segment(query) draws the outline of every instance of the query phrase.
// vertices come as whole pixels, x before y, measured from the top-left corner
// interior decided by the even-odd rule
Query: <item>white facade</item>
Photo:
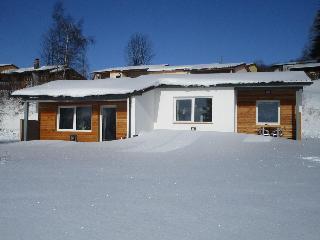
[[[157,88],[132,98],[132,123],[132,135],[136,134],[138,135],[143,132],[150,131],[154,129],[189,130],[194,126],[197,130],[227,132],[235,132],[235,93],[234,88],[211,87],[213,88]],[[208,123],[190,122],[177,122],[175,119],[175,99],[184,98],[196,98],[199,97],[205,97],[212,98],[212,122]]]

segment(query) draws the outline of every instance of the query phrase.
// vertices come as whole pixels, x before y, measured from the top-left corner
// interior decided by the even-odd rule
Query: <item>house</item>
[[[258,70],[257,65],[254,63],[247,63],[246,66],[247,72],[257,72]]]
[[[40,66],[40,62],[39,59],[35,59],[33,67],[19,68],[12,64],[7,65],[2,67],[0,65],[0,91],[7,91],[11,92],[18,89],[24,88],[28,86],[32,86],[45,83],[51,81],[59,79],[82,80],[86,78],[80,74],[75,70],[71,68],[60,65],[54,66]]]
[[[313,80],[319,79],[320,77],[320,62],[319,62],[316,60],[310,60],[306,61],[291,62],[285,63],[275,64],[271,67],[275,70],[273,71],[302,71],[306,72],[309,77]]]
[[[5,77],[1,74],[1,72],[14,69],[18,69],[18,67],[16,65],[12,64],[0,64],[0,93],[0,95],[2,91],[1,90],[5,90],[9,89],[9,85],[7,81],[5,81],[1,80]]]
[[[19,68],[15,65],[13,64],[0,64],[0,72],[8,70],[17,69]]]
[[[301,139],[302,90],[304,86],[312,84],[311,79],[303,72],[296,71],[294,72],[263,72],[172,75],[146,75],[138,77],[132,82],[132,78],[108,79],[77,81],[60,80],[37,86],[16,91],[11,95],[22,98],[25,102],[25,119],[28,119],[28,108],[29,102],[37,102],[39,106],[40,138],[44,140],[57,140],[100,141],[119,139],[133,136],[155,129],[163,129],[232,132],[256,134],[262,128],[273,128],[283,133],[283,137],[291,139]],[[27,131],[26,120],[24,130]]]
[[[126,77],[137,77],[142,75],[165,74],[192,74],[225,73],[248,72],[256,72],[257,68],[255,64],[251,63],[247,64],[242,62],[243,63],[216,63],[208,64],[186,65],[170,66],[169,64],[153,65],[128,66],[124,67],[118,67],[110,68],[99,70],[93,72],[93,79],[115,78]]]

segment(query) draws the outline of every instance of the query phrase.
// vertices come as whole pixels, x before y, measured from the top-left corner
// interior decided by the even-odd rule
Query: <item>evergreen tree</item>
[[[312,26],[311,28],[310,35],[310,39],[309,43],[305,48],[303,51],[303,55],[302,58],[306,60],[307,59],[313,59],[320,60],[320,10],[318,10]]]

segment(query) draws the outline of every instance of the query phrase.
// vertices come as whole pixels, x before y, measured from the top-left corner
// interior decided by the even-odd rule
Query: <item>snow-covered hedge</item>
[[[320,80],[316,80],[311,86],[305,88],[303,94],[303,128],[303,137],[306,138],[320,138]]]
[[[22,99],[9,97],[8,94],[2,94],[0,100],[0,141],[7,140],[17,140],[19,139],[20,131],[20,119],[23,119],[23,104],[21,100]],[[35,104],[31,104],[30,107],[29,115],[29,119],[37,119],[36,106]]]

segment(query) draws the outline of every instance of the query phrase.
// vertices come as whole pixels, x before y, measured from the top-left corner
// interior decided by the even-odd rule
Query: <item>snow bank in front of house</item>
[[[138,91],[143,91],[151,87],[166,86],[181,86],[185,87],[200,86],[206,87],[222,85],[252,84],[263,83],[306,83],[311,81],[305,73],[296,71],[297,72],[260,72],[238,73],[226,73],[204,74],[194,74],[174,75],[170,74],[146,75],[135,78],[102,79],[85,81],[81,80],[60,80],[51,82],[41,85],[16,91],[12,94],[18,96],[48,96],[57,97],[61,96],[72,97],[96,96],[118,94],[129,94]]]
[[[48,240],[65,239],[71,240],[110,239],[130,240],[135,239],[158,240],[181,239],[185,240],[206,239],[229,240],[233,239],[260,240],[280,239],[285,240],[301,239],[318,240],[320,235],[319,221],[320,177],[320,140],[314,138],[304,142],[241,134],[188,131],[154,131],[132,139],[101,143],[81,143],[57,141],[35,141],[0,145],[0,239],[44,239]]]
[[[21,99],[6,97],[8,96],[2,96],[0,99],[0,141],[16,140],[20,140],[20,119],[23,119],[24,117],[23,103],[22,103]],[[37,120],[37,116],[36,105],[35,103],[30,103],[29,114],[29,120]]]
[[[304,88],[303,97],[303,121],[302,125],[303,131],[303,136],[306,138],[320,138],[320,80],[315,80],[312,85]]]

